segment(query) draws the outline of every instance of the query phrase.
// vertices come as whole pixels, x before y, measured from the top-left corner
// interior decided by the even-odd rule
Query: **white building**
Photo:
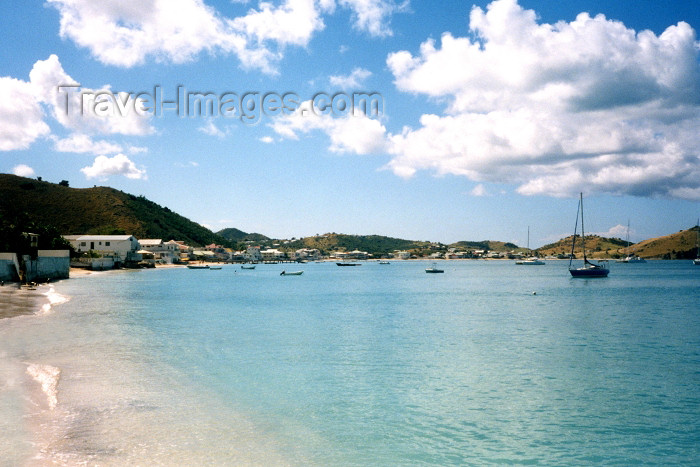
[[[246,251],[244,255],[245,260],[248,261],[254,262],[261,261],[262,259],[261,251],[259,246],[251,246],[246,249]]]
[[[397,259],[406,260],[410,259],[410,253],[407,251],[396,251],[395,254],[395,256]]]
[[[269,249],[260,251],[263,261],[277,261],[285,258],[286,254],[283,252],[276,249]]]
[[[295,260],[305,260],[316,261],[321,258],[321,252],[317,249],[309,249],[303,248],[305,249],[300,249],[295,252]]]
[[[69,235],[63,237],[70,242],[76,252],[85,252],[92,251],[103,256],[109,256],[115,258],[115,262],[132,261],[141,261],[141,256],[137,253],[141,248],[139,242],[134,236],[130,235]]]
[[[180,249],[178,244],[172,241],[168,242],[163,242],[162,239],[140,239],[139,242],[141,249],[153,253],[155,260],[167,264],[179,261],[180,255]]]

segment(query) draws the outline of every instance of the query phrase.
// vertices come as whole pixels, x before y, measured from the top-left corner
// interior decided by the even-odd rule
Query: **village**
[[[237,250],[213,243],[202,247],[187,245],[184,241],[156,239],[138,239],[132,235],[63,235],[64,239],[70,243],[74,251],[66,250],[45,250],[35,249],[30,255],[19,255],[15,253],[0,253],[0,282],[17,281],[21,282],[42,281],[69,278],[71,267],[96,271],[123,268],[152,268],[158,265],[181,265],[197,263],[270,263],[324,261],[360,261],[376,259],[408,260],[413,259],[518,259],[522,255],[516,252],[505,253],[482,250],[459,251],[454,248],[435,251],[425,256],[417,256],[409,251],[398,251],[377,257],[365,251],[335,251],[325,254],[318,249],[303,248],[292,251],[279,250],[279,243],[267,248],[251,244],[244,250]]]

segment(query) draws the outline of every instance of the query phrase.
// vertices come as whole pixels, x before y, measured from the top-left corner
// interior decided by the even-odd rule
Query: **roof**
[[[134,238],[132,235],[68,235],[70,236],[63,236],[70,241],[125,241]]]
[[[139,242],[141,246],[157,246],[162,244],[163,243],[162,239],[139,239]]]

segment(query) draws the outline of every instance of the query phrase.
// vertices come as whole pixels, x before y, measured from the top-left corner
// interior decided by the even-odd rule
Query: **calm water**
[[[71,299],[39,315],[0,320],[0,427],[7,435],[0,443],[0,457],[12,465],[96,463],[102,465],[336,465],[340,466],[537,464],[544,465],[696,465],[700,464],[700,268],[687,261],[613,265],[608,279],[571,279],[565,262],[553,261],[544,266],[515,266],[512,262],[444,261],[445,274],[424,274],[424,262],[366,263],[356,268],[339,268],[332,263],[295,265],[260,265],[252,272],[229,265],[218,271],[178,269],[117,272],[60,282],[54,291]],[[58,387],[37,388],[57,371],[61,371]],[[305,269],[303,276],[279,277],[280,270]]]

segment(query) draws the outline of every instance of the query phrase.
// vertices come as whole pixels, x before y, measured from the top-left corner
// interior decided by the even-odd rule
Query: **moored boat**
[[[342,262],[341,262],[336,262],[337,266],[361,266],[361,263]]]
[[[187,267],[189,269],[210,269],[210,266],[205,264],[188,264]]]
[[[442,269],[437,268],[437,267],[436,263],[433,263],[432,267],[428,268],[425,269],[425,272],[428,273],[444,273],[444,270]]]
[[[303,270],[301,271],[286,272],[284,269],[280,274],[282,276],[299,276],[303,274]]]
[[[517,265],[543,265],[546,263],[538,258],[540,257],[532,256],[532,252],[529,247],[529,227],[528,225],[527,236],[527,248],[529,253],[530,251],[530,256],[526,258],[518,260],[514,263]]]
[[[609,269],[601,264],[591,263],[586,257],[583,209],[582,193],[581,192],[574,233],[572,241],[572,248],[569,265],[569,271],[572,277],[597,278],[607,277],[609,273]],[[582,230],[581,238],[582,242],[583,258],[584,263],[582,267],[576,268],[572,268],[572,262],[574,258],[574,254],[576,239],[576,232],[579,214],[581,218]]]

